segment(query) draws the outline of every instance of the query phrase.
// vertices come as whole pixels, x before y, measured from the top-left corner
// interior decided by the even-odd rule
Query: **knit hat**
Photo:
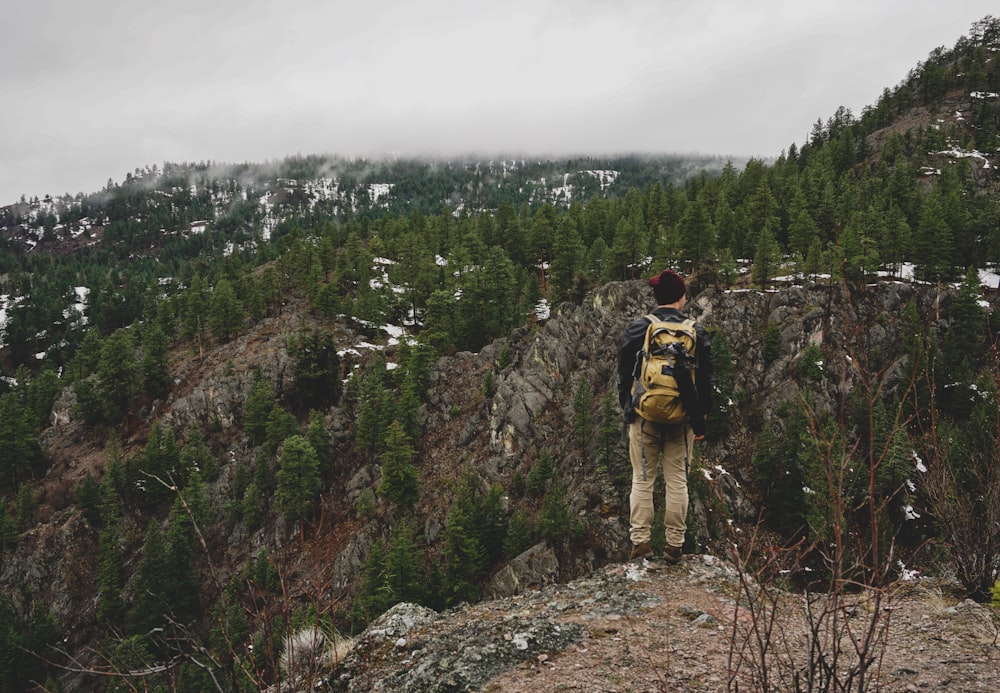
[[[677,272],[668,269],[663,271],[658,275],[651,278],[648,283],[653,287],[654,296],[658,305],[666,305],[674,303],[686,294],[686,285],[684,279]]]

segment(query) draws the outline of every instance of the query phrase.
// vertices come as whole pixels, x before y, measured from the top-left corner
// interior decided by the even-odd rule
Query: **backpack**
[[[634,409],[643,419],[656,423],[680,424],[687,420],[677,376],[686,377],[693,385],[696,365],[695,354],[697,340],[694,320],[687,318],[680,322],[672,321],[662,321],[652,314],[645,316],[651,321],[647,329],[642,349],[638,354],[632,392]]]

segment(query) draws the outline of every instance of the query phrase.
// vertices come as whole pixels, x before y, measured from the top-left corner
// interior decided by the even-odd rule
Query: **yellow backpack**
[[[653,314],[646,316],[650,321],[645,337],[642,349],[637,356],[637,371],[632,390],[632,401],[636,411],[642,418],[655,423],[682,423],[688,419],[681,400],[677,376],[679,371],[688,371],[693,385],[696,365],[695,354],[697,340],[694,320],[687,318],[680,322],[672,321],[662,321]]]

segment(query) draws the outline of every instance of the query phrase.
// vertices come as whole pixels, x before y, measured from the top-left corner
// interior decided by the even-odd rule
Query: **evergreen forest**
[[[560,547],[585,546],[587,530],[574,519],[553,449],[536,450],[531,469],[503,489],[469,473],[448,481],[446,520],[432,549],[418,510],[436,494],[417,462],[430,425],[421,414],[436,359],[497,347],[498,374],[511,358],[503,343],[513,332],[538,330],[561,305],[579,305],[598,288],[676,267],[693,289],[770,291],[801,283],[840,285],[862,293],[873,283],[900,279],[957,291],[954,317],[941,330],[906,315],[911,361],[922,366],[906,402],[887,402],[862,424],[884,438],[894,411],[905,411],[923,432],[928,409],[954,469],[956,488],[983,483],[983,470],[997,459],[997,326],[984,309],[1000,265],[1000,21],[987,16],[949,49],[939,48],[861,114],[839,109],[773,159],[626,155],[555,160],[348,160],[316,154],[270,164],[166,163],[134,171],[94,193],[26,198],[0,209],[0,567],[6,576],[0,604],[0,690],[59,690],[65,666],[124,673],[171,661],[145,679],[153,690],[252,690],[278,677],[285,634],[315,623],[353,634],[400,600],[442,609],[478,599],[492,571],[541,540]],[[51,472],[53,413],[63,407],[81,427],[73,444],[100,450],[100,463],[64,493],[59,506],[83,517],[92,536],[94,605],[81,640],[93,657],[70,663],[58,644],[70,637],[44,600],[6,590],[26,539],[56,511],[53,493],[39,491]],[[336,523],[322,513],[322,496],[339,494],[346,457],[378,470],[378,482],[360,490],[347,511],[354,523],[390,514],[394,521],[359,564],[347,596],[324,609],[288,589],[279,560],[256,547],[221,578],[200,554],[230,533],[316,536]],[[273,325],[283,328],[289,368],[280,378],[258,371],[230,426],[225,414],[180,431],[148,414],[190,385],[172,376],[173,362],[199,360]],[[785,411],[779,425],[761,421],[751,455],[761,483],[775,499],[767,529],[797,541],[823,506],[787,493],[808,480],[785,475],[786,460],[804,459],[800,442],[816,433],[799,413]],[[571,395],[574,445],[593,450],[602,470],[616,453],[620,429],[616,403],[583,379]],[[1000,567],[999,531],[982,559],[957,569],[969,594],[988,602]],[[347,336],[373,338],[394,334],[392,356],[357,357]],[[899,465],[911,462],[906,438],[882,443]],[[719,335],[721,388],[734,356]],[[885,493],[900,486],[899,467],[886,463]],[[246,465],[228,465],[237,443],[253,453]],[[961,508],[967,520],[991,502],[987,495]],[[497,390],[490,371],[477,387],[487,399]],[[135,680],[111,677],[106,690],[129,690]],[[936,527],[954,543],[962,527]],[[724,432],[729,409],[710,422]],[[504,497],[526,500],[512,511]]]

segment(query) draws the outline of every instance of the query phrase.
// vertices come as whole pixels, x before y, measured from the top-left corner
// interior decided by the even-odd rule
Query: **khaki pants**
[[[667,545],[678,547],[684,545],[688,504],[687,476],[694,435],[693,431],[688,424],[667,425],[654,424],[638,417],[630,423],[628,431],[630,460],[633,470],[632,485],[630,497],[630,538],[634,545],[650,541],[654,514],[653,493],[658,467],[662,466],[665,489],[665,532]]]

